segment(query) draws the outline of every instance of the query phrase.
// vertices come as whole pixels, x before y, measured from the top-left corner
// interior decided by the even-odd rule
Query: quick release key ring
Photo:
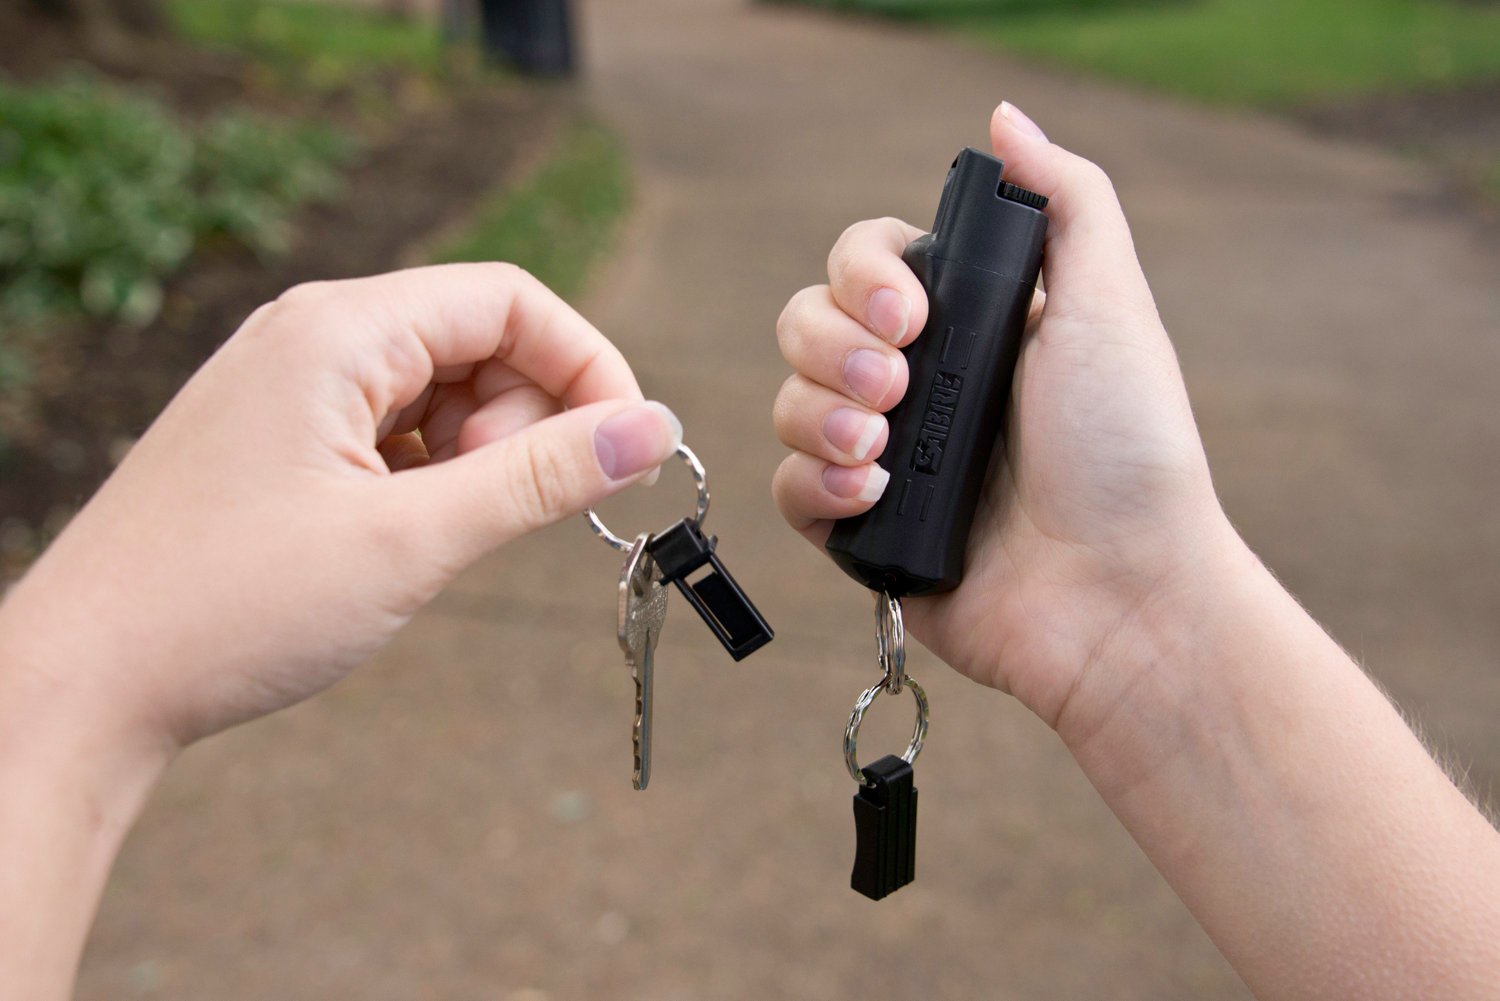
[[[696,507],[692,520],[701,526],[707,515],[711,498],[707,483],[705,468],[694,452],[684,444],[679,444],[675,454],[689,467],[697,493]],[[604,523],[593,509],[585,509],[584,515],[594,534],[618,551],[629,553],[632,547],[632,542],[612,532]]]
[[[866,776],[857,761],[857,741],[864,714],[881,693],[900,694],[904,686],[910,688],[917,704],[917,713],[911,740],[900,758],[908,765],[914,763],[924,744],[930,718],[929,705],[924,690],[905,671],[905,638],[901,600],[883,592],[876,595],[876,632],[878,659],[883,672],[882,680],[861,693],[848,720],[844,737],[844,754],[849,773],[861,786],[873,787],[876,783]]]
[[[685,444],[678,445],[677,454],[690,468],[697,491],[695,512],[661,532],[648,537],[643,546],[653,557],[660,584],[674,583],[736,661],[744,659],[775,637],[772,629],[717,556],[717,537],[703,535],[701,525],[709,509],[710,495],[704,466]],[[634,544],[611,531],[591,508],[584,512],[593,532],[616,550],[629,553]],[[689,578],[708,566],[710,572],[690,582]]]

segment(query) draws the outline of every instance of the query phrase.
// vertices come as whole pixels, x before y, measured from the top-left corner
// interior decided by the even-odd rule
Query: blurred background
[[[839,739],[854,696],[876,677],[869,597],[783,526],[768,499],[778,457],[768,407],[784,375],[772,329],[787,296],[821,279],[825,252],[848,222],[889,213],[928,225],[947,163],[962,145],[984,146],[989,112],[1004,97],[1115,177],[1184,369],[1225,507],[1260,554],[1387,690],[1481,801],[1500,772],[1500,518],[1500,3],[1450,0],[559,0],[6,0],[0,11],[0,567],[13,581],[118,461],[182,382],[252,309],[292,283],[445,260],[513,259],[577,302],[629,355],[648,394],[671,404],[709,471],[722,556],[779,632],[775,644],[735,665],[677,599],[658,654],[655,771],[647,793],[629,788],[631,685],[614,640],[617,556],[572,521],[520,542],[468,573],[366,670],[314,702],[191,748],[127,842],[83,964],[80,998],[809,998],[1244,998],[1245,990],[1039,722],[914,650],[911,667],[933,699],[933,728],[917,772],[923,807],[917,883],[876,905],[847,889],[854,835]],[[621,533],[665,527],[691,505],[687,476],[671,469],[658,487],[613,501],[604,514]],[[880,703],[860,746],[902,747],[909,707]]]

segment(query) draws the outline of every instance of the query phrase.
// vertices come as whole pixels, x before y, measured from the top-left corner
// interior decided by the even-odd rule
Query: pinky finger
[[[787,522],[811,541],[821,545],[826,538],[832,520],[853,516],[868,510],[882,494],[889,480],[889,473],[873,462],[855,466],[840,466],[802,452],[793,452],[779,467],[773,480],[773,495],[779,510]]]

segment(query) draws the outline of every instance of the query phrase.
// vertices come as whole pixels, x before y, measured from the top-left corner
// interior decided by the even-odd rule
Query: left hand
[[[456,265],[298,287],[258,310],[188,384],[0,608],[0,703],[25,698],[51,715],[80,707],[89,727],[120,728],[169,748],[304,699],[337,681],[379,648],[458,571],[506,540],[579,511],[653,471],[679,444],[682,430],[665,406],[645,403],[626,360],[596,329],[524,271],[509,265]]]

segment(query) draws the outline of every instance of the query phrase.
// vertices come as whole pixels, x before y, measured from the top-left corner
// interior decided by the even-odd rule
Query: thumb
[[[449,559],[463,566],[509,540],[577,513],[643,478],[673,454],[682,441],[682,425],[667,407],[657,402],[608,400],[566,410],[450,460],[392,475],[390,499],[408,513],[419,513]]]
[[[1008,102],[1002,102],[991,117],[990,132],[994,154],[1005,162],[1005,178],[1047,197],[1049,224],[1044,264],[1048,315],[1118,323],[1121,309],[1137,308],[1154,315],[1155,306],[1138,261],[1129,229],[1111,180],[1097,165],[1050,142],[1031,119]]]

